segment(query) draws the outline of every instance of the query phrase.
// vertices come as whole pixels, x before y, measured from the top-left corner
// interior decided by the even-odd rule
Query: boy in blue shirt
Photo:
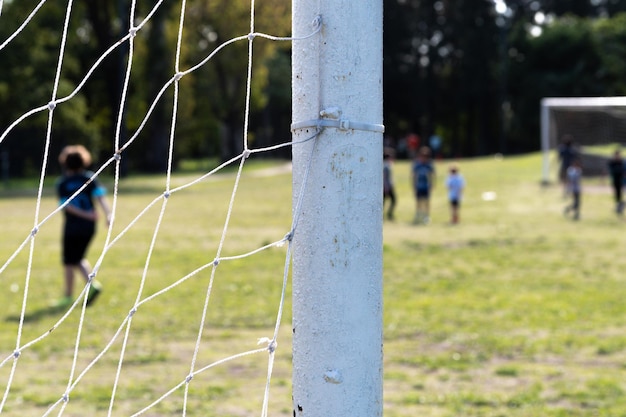
[[[414,221],[415,224],[427,224],[431,221],[429,215],[430,209],[430,196],[433,185],[434,185],[435,171],[431,158],[431,153],[429,147],[422,147],[418,153],[417,157],[413,163],[411,172],[413,188],[415,193],[416,201],[416,215]]]
[[[64,297],[55,304],[59,307],[68,307],[73,301],[74,273],[77,268],[87,282],[92,271],[90,264],[85,257],[89,245],[96,231],[96,224],[98,216],[95,206],[95,202],[99,203],[106,216],[107,225],[110,223],[110,209],[105,198],[106,190],[96,178],[91,179],[93,173],[86,169],[91,163],[91,155],[83,145],[71,145],[64,148],[59,157],[59,161],[65,173],[57,182],[56,187],[60,205],[66,203],[81,187],[85,186],[64,208],[64,221],[62,245],[62,259],[64,267]],[[88,306],[97,298],[101,290],[101,285],[98,281],[92,280],[87,299]]]

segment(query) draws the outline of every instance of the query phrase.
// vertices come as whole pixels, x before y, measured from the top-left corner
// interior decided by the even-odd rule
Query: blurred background
[[[626,0],[384,0],[384,118],[387,145],[396,148],[398,158],[408,157],[412,145],[430,145],[438,157],[470,157],[497,153],[516,154],[539,150],[539,105],[541,97],[605,96],[626,95]],[[218,52],[210,62],[182,79],[176,132],[175,165],[182,160],[226,160],[241,153],[246,82],[247,45],[244,40]],[[0,50],[0,132],[29,110],[50,102],[58,62],[66,5],[47,1],[20,35]],[[69,143],[87,144],[96,157],[110,158],[114,141],[119,103],[129,52],[128,41],[110,52],[72,99],[56,107],[50,155]],[[128,102],[124,109],[120,139],[122,144],[136,132],[155,97],[175,71],[174,59],[181,1],[166,1],[134,38],[132,74]],[[249,140],[254,148],[290,141],[291,105],[290,43],[254,39],[254,60]],[[59,99],[74,92],[98,58],[128,32],[129,0],[93,0],[73,5],[59,87]],[[248,0],[187,0],[180,70],[185,70],[201,62],[223,42],[249,32],[250,5]],[[141,134],[141,146],[131,146],[123,161],[123,175],[136,172],[163,172],[166,168],[173,93],[171,86],[159,101]],[[0,145],[0,162],[4,176],[17,177],[39,173],[49,113],[43,111],[19,124]],[[291,34],[291,3],[287,0],[265,0],[256,4],[255,31],[282,36]],[[34,0],[3,0],[0,46],[7,40],[39,3]],[[135,12],[135,26],[154,8],[154,1],[138,0]],[[268,156],[289,159],[289,147]],[[59,172],[55,160],[49,170]]]

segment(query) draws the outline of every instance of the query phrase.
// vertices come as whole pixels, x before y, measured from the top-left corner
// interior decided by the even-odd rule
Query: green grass
[[[437,161],[438,182],[432,201],[432,223],[427,226],[412,226],[414,202],[409,186],[409,163],[397,162],[394,171],[399,200],[395,222],[384,222],[384,248],[385,416],[496,417],[626,416],[626,304],[624,298],[626,259],[622,254],[624,221],[615,216],[606,180],[587,179],[582,199],[582,219],[576,223],[561,216],[565,201],[559,186],[540,187],[541,159],[537,154],[503,159],[486,158],[456,161],[468,183],[459,225],[451,227],[443,183],[448,161]],[[134,317],[113,415],[130,415],[183,380],[188,373],[210,274],[210,267],[140,308]],[[196,369],[234,353],[257,348],[256,339],[271,336],[280,294],[285,248],[274,248],[250,258],[219,264]],[[147,296],[215,259],[234,181],[232,172],[171,195],[155,247],[143,294]],[[97,276],[106,285],[103,295],[87,313],[76,367],[79,374],[111,338],[134,301],[161,204],[159,200],[109,251]],[[3,416],[41,415],[62,394],[67,384],[79,316],[77,312],[42,341],[25,350],[18,362],[10,395]],[[249,174],[242,180],[221,256],[241,254],[282,238],[291,225],[291,175],[257,176]],[[195,416],[252,416],[260,412],[267,358],[260,354],[215,367],[193,378],[188,406]],[[59,260],[60,216],[53,216],[37,234],[22,343],[46,333],[61,315],[46,308],[61,291],[61,268]],[[119,339],[73,391],[64,416],[106,415],[121,345]],[[15,345],[28,253],[28,246],[0,276],[3,319],[0,323],[0,361],[11,354]],[[0,259],[7,259],[33,228],[34,193],[17,193],[14,187],[0,195],[0,212],[4,219]],[[124,178],[121,183],[114,237],[165,189],[162,176]],[[270,406],[272,416],[291,416],[290,348],[290,302],[288,298],[277,354]],[[151,416],[179,415],[182,408],[181,389],[149,412]],[[106,235],[102,226],[89,253],[95,263]],[[57,206],[48,188],[39,217],[44,217]],[[11,362],[0,369],[0,392],[4,392]],[[173,186],[181,185],[197,174],[185,172],[173,177]],[[482,194],[495,191],[496,200],[484,201]]]

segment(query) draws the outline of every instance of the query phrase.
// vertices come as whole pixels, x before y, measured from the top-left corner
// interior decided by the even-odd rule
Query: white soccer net
[[[52,84],[51,100],[34,108],[8,126],[0,127],[0,145],[12,130],[30,117],[42,113],[48,116],[48,130],[42,140],[44,151],[32,225],[24,230],[20,242],[2,242],[14,245],[11,254],[0,262],[0,282],[9,285],[7,274],[18,261],[26,265],[22,278],[13,285],[21,301],[13,346],[0,345],[0,414],[13,416],[32,415],[184,415],[201,410],[202,415],[249,415],[249,411],[238,407],[238,399],[233,397],[231,406],[208,404],[213,394],[209,372],[227,363],[241,363],[220,372],[240,371],[242,380],[250,377],[248,372],[240,370],[251,364],[245,360],[253,355],[264,355],[265,365],[262,369],[264,384],[258,388],[262,400],[258,405],[259,414],[266,417],[269,407],[269,394],[284,304],[291,252],[291,241],[298,219],[286,218],[283,231],[274,240],[248,252],[225,256],[226,237],[230,232],[230,223],[246,162],[250,156],[282,147],[298,145],[288,141],[270,148],[251,149],[247,138],[254,39],[261,37],[273,41],[292,41],[297,39],[254,32],[255,3],[251,3],[250,32],[224,42],[196,65],[187,69],[179,67],[186,3],[182,0],[176,50],[176,63],[171,76],[149,107],[139,128],[125,143],[120,143],[120,113],[115,137],[111,139],[115,152],[95,170],[94,178],[108,168],[114,168],[114,184],[111,195],[113,219],[101,248],[91,246],[90,258],[96,259],[91,277],[97,277],[120,241],[126,239],[151,210],[159,213],[151,227],[149,247],[142,266],[134,265],[134,302],[126,306],[125,315],[108,317],[109,329],[94,328],[90,321],[91,310],[86,310],[86,295],[90,285],[83,286],[79,298],[45,331],[34,335],[26,319],[31,312],[32,293],[42,296],[36,291],[38,277],[33,277],[33,264],[45,246],[37,241],[42,231],[61,215],[62,206],[46,212],[44,201],[47,166],[52,142],[55,109],[75,97],[104,58],[125,43],[129,46],[128,64],[120,108],[124,108],[133,69],[133,45],[135,35],[142,30],[163,2],[159,1],[144,19],[134,16],[134,1],[129,11],[129,22],[136,22],[124,37],[100,57],[73,92],[66,96],[58,97],[58,81],[64,57],[72,52],[64,49],[68,36],[68,23],[72,16],[70,0],[67,8],[55,80],[40,80]],[[181,185],[172,186],[172,156],[176,141],[177,106],[179,102],[179,80],[206,64],[222,49],[246,41],[249,46],[248,78],[242,153],[231,160]],[[222,265],[277,247],[284,247],[284,267],[275,273],[279,296],[273,321],[273,334],[251,336],[250,348],[243,351],[226,353],[217,358],[205,352],[229,351],[206,336],[212,301],[212,291]],[[170,207],[177,194],[206,183],[228,165],[237,168],[225,219],[216,243],[217,249],[207,262],[190,265],[187,274],[173,278],[170,284],[162,288],[148,290],[154,250],[162,229],[167,226]],[[143,315],[154,302],[166,303],[151,310],[167,310],[166,298],[169,291],[177,291],[191,282],[201,273],[209,278],[206,284],[201,315],[190,319],[197,330],[193,341],[169,341],[194,347],[187,355],[188,371],[184,374],[171,374],[166,358],[157,369],[141,370],[141,359],[135,352],[131,362],[127,357],[135,320],[151,321]],[[142,147],[140,134],[157,103],[170,88],[174,93],[167,168],[162,192],[157,193],[128,224],[118,225],[115,220],[125,208],[120,193],[120,163],[129,147]],[[74,338],[69,351],[55,352],[54,335],[62,328],[71,328]],[[47,0],[42,0],[18,29],[8,39],[0,40],[0,51],[21,33]],[[61,358],[68,366],[60,372],[47,364],[48,357]],[[106,398],[107,409],[91,409],[92,395]],[[112,334],[105,344],[96,343],[92,334]],[[313,21],[305,38],[316,35],[321,27]],[[81,393],[81,384],[90,380],[90,394]],[[146,362],[155,362],[152,351],[145,353]],[[60,274],[60,264],[49,266]],[[317,128],[305,142],[320,133]],[[21,378],[27,367],[29,378]],[[290,415],[283,405],[280,412]],[[105,273],[99,279],[107,282]],[[0,0],[0,20],[3,4]],[[94,381],[98,388],[94,394]]]
[[[583,148],[599,145],[620,144],[626,144],[626,97],[573,97],[569,98],[544,98],[541,102],[541,146],[543,154],[543,168],[542,179],[544,183],[550,182],[550,153],[557,148],[562,138],[566,135],[571,135],[576,146]],[[599,165],[603,165],[601,160],[596,162],[591,157],[585,164],[587,173],[601,174]]]

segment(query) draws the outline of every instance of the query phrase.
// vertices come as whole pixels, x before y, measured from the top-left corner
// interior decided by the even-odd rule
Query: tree
[[[597,20],[593,25],[594,36],[602,62],[602,67],[598,75],[600,81],[606,88],[603,94],[610,96],[626,95],[626,80],[623,75],[626,74],[626,12],[614,16],[613,18],[606,18]]]
[[[626,38],[625,14],[609,19],[591,20],[569,16],[555,20],[544,27],[540,36],[533,36],[520,24],[513,35],[513,61],[511,65],[511,90],[514,124],[510,140],[520,150],[536,149],[538,141],[533,139],[529,145],[529,138],[536,138],[539,131],[539,107],[541,98],[552,96],[570,97],[581,96],[597,96],[625,94],[626,90],[622,76],[625,66],[626,50],[623,45]]]
[[[0,131],[4,129],[29,110],[43,105],[51,100],[60,47],[65,8],[55,3],[47,3],[21,34],[0,51],[0,106],[3,110],[0,114]],[[0,151],[9,153],[11,161],[11,175],[20,175],[32,169],[36,172],[41,165],[48,117],[48,112],[42,112],[28,118],[15,128],[0,146]],[[75,98],[56,107],[54,113],[55,124],[52,132],[51,155],[55,156],[65,143],[82,143],[93,148],[98,138],[98,128],[90,116],[87,104],[87,96],[80,91]],[[69,36],[66,48],[77,53],[64,54],[62,70],[56,98],[63,98],[75,90],[80,70],[80,56],[83,46],[79,38]],[[24,20],[34,6],[32,2],[16,1],[4,3],[0,36],[0,41],[4,42]],[[80,32],[80,22],[72,21],[69,30],[73,33]],[[52,163],[49,169],[58,170],[57,164]]]
[[[538,133],[539,99],[545,96],[603,95],[624,94],[624,18],[618,12],[626,10],[626,0],[593,1],[511,0],[476,2],[464,0],[390,0],[385,2],[384,62],[385,120],[388,134],[399,139],[410,131],[418,132],[423,138],[435,132],[443,136],[447,153],[469,155],[497,152],[519,152],[537,149],[538,141],[533,139]]]
[[[248,55],[248,42],[241,41],[219,51],[209,63],[195,73],[192,79],[193,89],[197,97],[196,105],[193,111],[194,117],[201,119],[211,114],[220,123],[211,123],[212,132],[207,134],[215,134],[216,126],[220,137],[220,154],[223,161],[243,151],[243,131]],[[210,2],[196,1],[190,5],[185,25],[192,30],[185,34],[185,62],[191,65],[199,62],[223,42],[238,36],[246,35],[250,30],[250,17],[249,2],[240,0],[218,0]],[[268,98],[266,89],[269,71],[267,65],[283,46],[262,38],[256,38],[253,42],[253,69],[251,106],[253,111],[259,110],[266,106]],[[255,11],[255,31],[278,35],[289,34],[290,16],[289,4],[281,0],[259,2]]]
[[[492,116],[498,113],[497,90],[498,68],[496,67],[500,32],[495,23],[495,10],[489,2],[470,2],[463,0],[410,0],[385,1],[385,25],[384,40],[385,62],[385,118],[389,133],[397,137],[412,131],[418,133],[425,139],[435,132],[444,138],[444,146],[447,152],[468,154],[493,150],[498,141],[498,119]]]
[[[219,155],[225,159],[240,152],[242,146],[248,51],[247,40],[225,47],[208,64],[181,79],[175,157]],[[66,5],[47,2],[24,31],[0,52],[3,64],[0,68],[0,103],[4,106],[0,121],[5,127],[23,113],[50,100]],[[86,143],[96,155],[111,156],[128,53],[128,42],[122,42],[99,65],[74,99],[59,106],[55,113],[55,129],[62,138],[52,146],[59,147],[65,141]],[[127,140],[126,127],[131,134],[136,131],[161,87],[175,74],[174,55],[178,33],[180,1],[163,3],[134,39],[133,71],[126,106],[122,110],[121,145]],[[129,0],[95,0],[74,5],[59,90],[60,97],[72,91],[101,56],[129,31]],[[195,65],[222,43],[236,36],[246,35],[250,30],[250,4],[241,0],[207,2],[200,0],[188,0],[187,5],[181,71]],[[249,140],[272,136],[270,121],[275,120],[284,125],[284,118],[270,114],[277,109],[285,109],[282,91],[289,88],[289,81],[268,86],[268,65],[284,68],[284,52],[291,46],[258,38],[254,40],[254,61],[250,119],[264,125],[265,136],[255,134],[256,126],[249,126]],[[172,107],[172,87],[161,98],[137,141],[141,146],[133,145],[125,152],[123,168],[161,171],[165,169]],[[256,31],[280,35],[289,35],[289,4],[283,0],[272,0],[258,5],[255,11]],[[5,1],[0,32],[5,40],[36,6],[35,0]],[[21,124],[12,135],[23,139],[9,142],[27,144],[27,138],[45,133],[46,115],[41,114]],[[142,0],[136,3],[135,22],[142,21],[155,4]],[[25,146],[32,154],[39,155],[33,146]]]

